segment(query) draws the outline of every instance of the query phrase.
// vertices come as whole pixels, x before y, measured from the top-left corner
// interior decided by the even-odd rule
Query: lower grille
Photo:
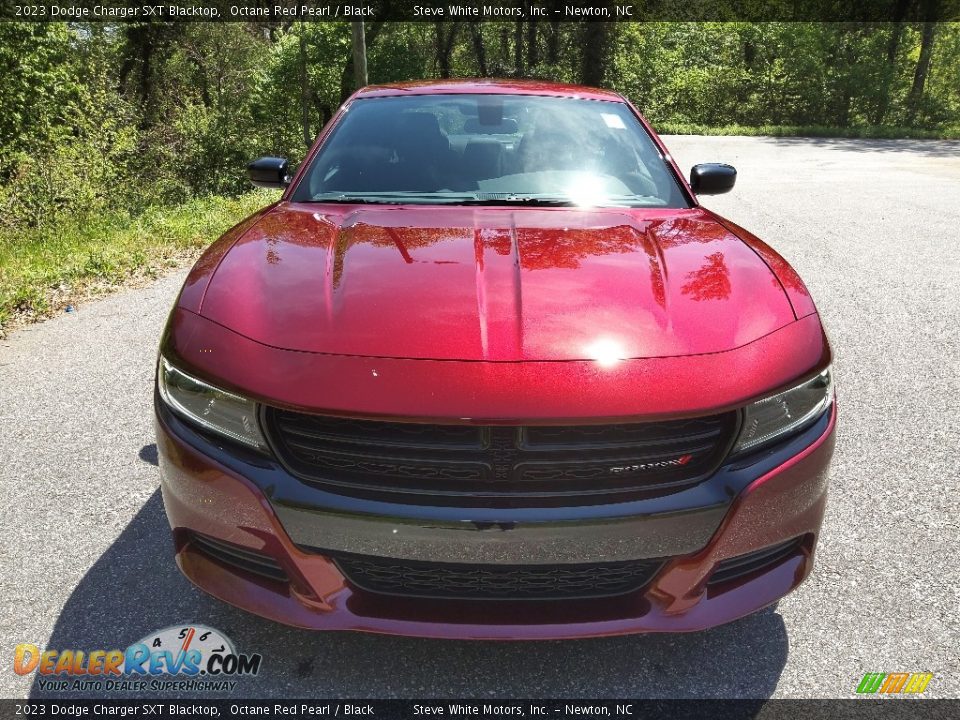
[[[709,579],[708,585],[714,585],[726,582],[775,566],[795,553],[802,544],[802,538],[795,538],[786,542],[747,554],[723,560],[716,567]]]
[[[639,590],[651,580],[663,563],[658,560],[642,560],[626,562],[573,565],[545,565],[523,566],[469,565],[404,561],[366,556],[337,556],[335,562],[347,579],[361,589],[376,593],[412,597],[472,600],[544,600],[598,598],[625,594]]]
[[[392,503],[470,507],[544,507],[625,502],[679,491],[699,483],[716,470],[730,446],[737,423],[736,413],[674,421],[567,426],[477,426],[387,422],[319,416],[265,407],[263,423],[281,463],[302,480],[333,493]]]
[[[277,581],[285,582],[289,579],[281,566],[270,556],[243,548],[199,534],[193,534],[191,545],[194,549],[211,558],[224,564]]]

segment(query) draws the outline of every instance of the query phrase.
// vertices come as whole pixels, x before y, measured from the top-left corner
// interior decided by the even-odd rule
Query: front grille
[[[474,600],[577,599],[615,596],[639,590],[650,581],[662,564],[660,560],[644,560],[625,562],[576,565],[544,565],[522,566],[472,565],[403,561],[365,556],[338,556],[334,560],[350,583],[370,592],[400,596]]]
[[[738,417],[733,413],[684,420],[580,426],[482,426],[403,423],[336,418],[265,408],[264,424],[280,459],[291,472],[307,482],[339,494],[389,502],[449,506],[528,507],[623,502],[682,490],[703,480],[716,469],[730,445]]]
[[[285,582],[289,579],[281,566],[270,556],[218,540],[204,535],[194,534],[191,543],[193,548],[199,552],[221,563],[280,582]]]
[[[802,538],[795,538],[783,543],[754,552],[726,559],[717,564],[708,581],[709,586],[723,583],[754,573],[774,567],[796,553],[802,543]]]

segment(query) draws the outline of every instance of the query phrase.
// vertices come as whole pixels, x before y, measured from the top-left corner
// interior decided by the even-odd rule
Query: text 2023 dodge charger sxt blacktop
[[[461,638],[548,638],[702,629],[737,618],[777,601],[809,575],[825,504],[835,421],[830,350],[814,304],[796,272],[774,251],[748,232],[698,205],[696,195],[730,190],[736,171],[720,163],[693,167],[689,186],[653,131],[625,98],[610,92],[556,84],[480,81],[420,83],[362,89],[343,105],[291,179],[282,158],[261,158],[248,169],[255,184],[286,187],[281,199],[233,228],[207,250],[187,278],[161,341],[155,406],[164,503],[174,533],[177,562],[189,579],[214,596],[254,613],[294,626]]]

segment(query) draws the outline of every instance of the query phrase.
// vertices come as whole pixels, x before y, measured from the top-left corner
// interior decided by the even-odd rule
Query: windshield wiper
[[[358,194],[341,193],[319,194],[305,201],[313,203],[370,204],[427,204],[498,205],[550,206],[570,206],[574,204],[568,199],[560,197],[540,197],[533,195],[520,195],[509,193],[433,193],[396,192],[392,193],[380,193]]]
[[[540,197],[533,195],[518,195],[506,193],[478,193],[472,197],[466,197],[459,201],[466,205],[486,205],[490,206],[505,205],[516,205],[534,207],[570,207],[576,205],[569,198],[557,197]]]
[[[315,196],[303,201],[309,203],[340,204],[402,204],[409,199],[393,196],[371,196],[363,195],[333,194],[331,195]]]
[[[428,193],[408,191],[374,192],[361,194],[339,193],[320,194],[303,201],[312,203],[351,204],[393,204],[428,205],[433,204],[475,206],[569,207],[578,207],[582,204],[569,197],[557,195],[522,194],[502,192],[484,192],[456,193],[446,192]],[[663,205],[660,201],[652,203],[643,201],[657,200],[646,196],[611,196],[602,198],[603,202],[597,203],[597,207],[647,207]]]
[[[626,195],[597,196],[596,202],[584,202],[576,197],[560,195],[541,194],[524,194],[485,192],[477,192],[472,196],[459,201],[464,205],[487,205],[494,206],[498,205],[536,207],[575,207],[592,208],[648,207],[663,206],[663,202],[650,196]]]

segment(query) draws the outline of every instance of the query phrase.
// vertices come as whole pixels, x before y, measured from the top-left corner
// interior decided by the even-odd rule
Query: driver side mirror
[[[722,163],[705,163],[693,166],[690,175],[690,185],[693,192],[699,195],[705,195],[720,194],[728,192],[734,187],[737,175],[737,171],[733,166]]]
[[[255,187],[270,188],[283,188],[289,185],[291,179],[288,173],[289,168],[287,159],[277,157],[267,156],[256,159],[247,166],[249,180]]]

